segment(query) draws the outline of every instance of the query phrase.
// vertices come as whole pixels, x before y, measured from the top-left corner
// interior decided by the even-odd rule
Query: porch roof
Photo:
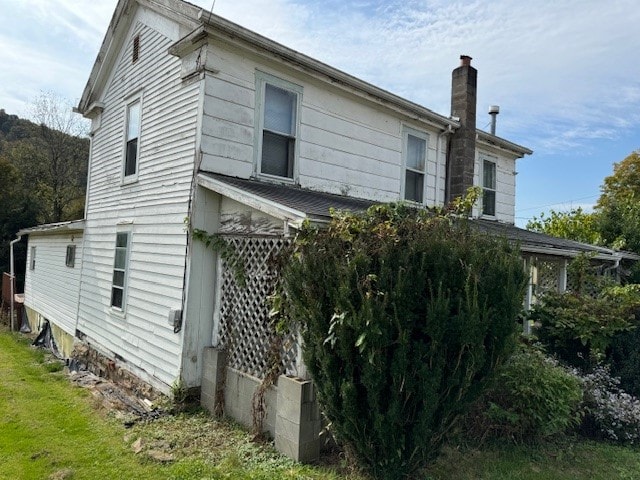
[[[306,219],[318,223],[327,223],[330,219],[330,209],[356,211],[364,210],[376,203],[374,201],[315,191],[292,185],[270,183],[253,179],[242,179],[213,173],[199,172],[198,183],[204,187],[264,212],[289,223],[293,226],[298,226]],[[582,253],[590,253],[597,259],[615,262],[622,259],[640,260],[638,255],[551,236],[517,227],[513,225],[484,219],[473,219],[472,224],[481,231],[494,235],[503,237],[510,241],[519,243],[521,251],[525,254],[572,258]]]
[[[17,234],[21,236],[23,235],[38,234],[55,234],[62,233],[81,232],[84,230],[85,220],[81,219],[82,220],[77,220],[62,222],[38,225],[33,227],[21,229]]]

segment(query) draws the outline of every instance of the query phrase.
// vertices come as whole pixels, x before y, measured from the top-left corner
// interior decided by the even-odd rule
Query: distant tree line
[[[89,143],[85,122],[71,111],[71,106],[52,93],[42,93],[31,105],[31,121],[8,113],[0,108],[0,245],[0,271],[9,272],[9,243],[20,229],[40,224],[80,219],[84,214],[84,208],[89,150]],[[26,242],[20,242],[15,249],[18,288],[22,286],[26,253]]]
[[[530,220],[527,224],[528,229],[559,237],[630,251],[640,254],[640,150],[636,150],[614,166],[613,173],[604,179],[599,199],[592,213],[588,213],[579,207],[566,212],[551,210],[548,215],[543,214]]]

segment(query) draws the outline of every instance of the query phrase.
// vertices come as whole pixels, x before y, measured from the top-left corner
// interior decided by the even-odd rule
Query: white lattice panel
[[[537,292],[538,296],[548,292],[558,292],[558,282],[559,276],[562,266],[559,262],[550,261],[538,259],[536,264],[537,272]]]
[[[279,278],[275,257],[290,240],[280,236],[235,236],[225,235],[223,237],[236,253],[234,259],[223,263],[222,277],[220,335],[222,345],[228,349],[229,366],[256,377],[263,378],[273,363],[273,357],[279,354],[282,373],[295,374],[296,369],[297,347],[294,335],[277,336],[268,315],[270,307],[267,297],[273,294]],[[242,262],[246,285],[242,286],[236,277],[236,262]]]

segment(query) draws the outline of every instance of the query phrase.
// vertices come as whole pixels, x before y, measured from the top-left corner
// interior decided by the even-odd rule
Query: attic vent
[[[139,58],[140,39],[140,35],[136,35],[133,40],[133,45],[132,62],[135,63]]]

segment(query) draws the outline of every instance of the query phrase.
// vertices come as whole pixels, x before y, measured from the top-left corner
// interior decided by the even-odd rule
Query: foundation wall
[[[320,457],[322,421],[313,384],[310,380],[304,380],[294,377],[281,375],[274,386],[269,387],[265,393],[265,415],[262,425],[262,431],[269,434],[275,441],[275,448],[296,461],[307,462],[315,461]],[[261,384],[260,380],[226,366],[226,359],[223,351],[211,347],[204,348],[201,399],[202,406],[212,413],[217,415],[224,414],[251,429],[254,425],[254,401],[255,395]]]

